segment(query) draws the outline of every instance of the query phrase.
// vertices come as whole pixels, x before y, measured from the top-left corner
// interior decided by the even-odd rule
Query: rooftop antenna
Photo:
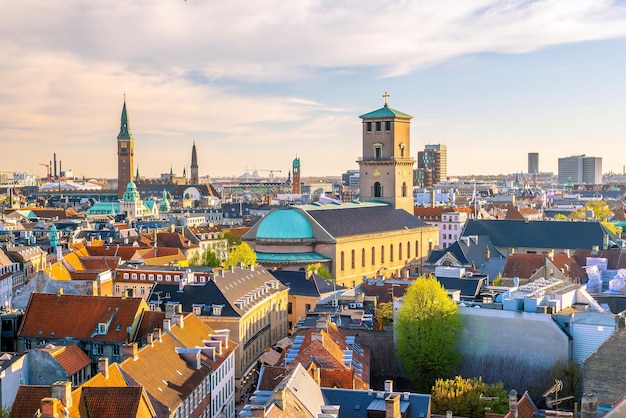
[[[558,394],[563,388],[563,384],[561,380],[555,380],[555,384],[550,388],[544,392],[542,396],[547,399],[545,401],[546,406],[550,408],[555,407],[555,410],[558,411],[558,405],[562,402],[566,400],[573,399],[575,396],[570,396],[564,397],[559,399]],[[550,395],[554,393],[556,398],[551,399]]]

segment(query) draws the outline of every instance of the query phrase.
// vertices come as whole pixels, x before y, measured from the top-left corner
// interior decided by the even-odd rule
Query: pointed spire
[[[132,135],[130,132],[125,99],[125,93],[124,96],[124,100],[122,112],[121,117],[121,121],[120,132],[117,137],[117,139],[132,139]]]
[[[197,158],[196,144],[194,139],[193,143],[191,161],[191,168],[197,168],[198,165]]]
[[[170,171],[170,176],[173,177],[173,167],[171,164]]]

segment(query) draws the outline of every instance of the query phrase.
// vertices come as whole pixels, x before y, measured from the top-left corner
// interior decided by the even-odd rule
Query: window
[[[121,352],[120,351],[120,346],[118,345],[114,345],[113,348],[113,355],[116,356],[120,356]]]
[[[406,182],[403,182],[402,187],[402,197],[407,197],[407,186]]]
[[[380,146],[376,146],[374,150],[375,152],[375,160],[381,160],[382,158],[382,147]]]
[[[356,264],[355,255],[355,250],[352,250],[351,253],[351,268],[354,269],[355,269],[355,262]]]
[[[288,314],[292,314],[292,302],[288,302]]]
[[[376,122],[376,132],[380,132],[381,130],[381,122]]]
[[[372,247],[371,252],[371,264],[374,265],[375,265],[375,249],[376,248]]]
[[[150,282],[151,281],[154,281],[154,274],[149,274],[148,278]]]
[[[305,304],[305,311],[308,313],[310,311],[311,307],[311,305],[309,304]]]
[[[365,257],[366,257],[365,253],[365,249],[363,247],[361,254],[362,252],[361,256],[362,260],[361,266],[364,267],[365,267],[365,262],[366,264]]]
[[[371,132],[372,130],[372,122],[366,122],[366,130],[367,132]]]
[[[386,121],[385,124],[385,131],[389,132],[391,129],[391,121]]]
[[[133,280],[137,280],[137,273],[132,273],[131,278]]]
[[[390,247],[390,261],[393,262],[394,260],[394,251],[393,244],[391,244]]]
[[[120,293],[120,286],[121,285],[117,284],[115,286],[115,293],[118,294]]]
[[[411,256],[410,242],[407,242],[407,258],[410,258]]]
[[[343,271],[344,269],[344,262],[345,262],[344,258],[344,253],[343,250],[340,254],[340,270]]]
[[[130,279],[129,278],[129,273],[124,273],[123,275],[123,279],[126,280]]]
[[[146,278],[146,274],[142,273],[141,275],[140,273],[140,280],[144,280],[145,282]]]
[[[145,286],[141,286],[140,289],[140,293],[141,295],[145,295]]]
[[[104,345],[100,343],[93,343],[92,346],[92,353],[94,356],[99,355],[103,355],[104,353]]]
[[[163,280],[163,276],[162,274],[158,274],[157,277],[157,281],[161,281]]]
[[[385,261],[384,246],[381,246],[381,263],[384,263]]]
[[[170,282],[171,280],[171,275],[166,275],[165,277],[167,282]]]
[[[181,281],[180,280],[180,275],[175,275],[174,277],[174,281],[177,282]]]
[[[400,261],[401,259],[402,261],[402,243],[399,243],[398,257]]]
[[[419,256],[419,243],[417,240],[415,243],[415,257],[418,258]]]

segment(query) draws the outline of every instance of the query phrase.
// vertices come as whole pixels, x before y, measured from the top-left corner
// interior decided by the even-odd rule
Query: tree
[[[393,311],[394,309],[393,302],[384,302],[379,304],[375,309],[375,316],[379,325],[379,329],[383,329],[384,326],[391,324],[393,317]]]
[[[561,213],[557,213],[554,217],[553,219],[556,220],[566,220],[567,218],[567,216]]]
[[[331,281],[335,281],[331,274],[324,266],[319,263],[315,264],[311,264],[307,266],[307,271],[311,271],[317,275]]]
[[[236,266],[241,263],[246,266],[252,265],[256,265],[256,254],[252,248],[248,244],[244,242],[239,245],[232,250],[229,255],[228,259],[224,265],[224,268],[229,268],[232,266]]]
[[[437,379],[431,393],[432,405],[432,413],[437,414],[445,415],[447,410],[451,410],[455,416],[461,416],[471,418],[483,418],[486,412],[501,414],[505,414],[508,410],[508,395],[501,382],[496,384],[489,385],[480,378],[465,379],[457,375],[454,379]]]
[[[223,237],[227,239],[228,241],[228,245],[229,249],[232,249],[241,244],[242,242],[241,238],[228,230],[227,230],[223,232]]]
[[[394,326],[397,335],[398,357],[408,378],[413,382],[417,390],[427,394],[437,378],[448,376],[454,369],[460,361],[460,355],[457,349],[462,325],[461,320],[458,315],[456,303],[448,296],[446,291],[434,277],[421,277],[408,287],[401,306],[398,311]]]
[[[202,260],[203,265],[209,267],[218,267],[220,263],[220,261],[218,258],[217,254],[210,249],[207,249],[203,255]],[[256,255],[255,257],[255,262],[256,260]]]
[[[559,405],[561,408],[565,406],[572,406],[574,402],[580,402],[583,392],[583,379],[581,367],[576,361],[567,361],[559,360],[554,364],[550,370],[550,377],[548,382],[546,382],[546,388],[550,387],[559,379],[562,383],[562,388],[557,397],[562,398],[569,396],[574,396],[574,400]],[[556,398],[555,394],[550,394],[552,399]]]

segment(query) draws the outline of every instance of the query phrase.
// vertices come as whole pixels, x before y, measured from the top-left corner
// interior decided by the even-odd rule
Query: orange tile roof
[[[68,377],[91,364],[91,358],[76,344],[71,344],[51,354],[66,372]]]
[[[80,416],[93,417],[125,417],[156,416],[153,409],[151,414],[146,415],[145,412],[140,415],[141,411],[145,409],[145,404],[147,400],[144,392],[141,387],[136,386],[134,387],[86,387],[82,388],[81,407],[85,409],[86,415],[80,414]],[[144,408],[141,407],[143,402]]]
[[[519,398],[517,405],[517,415],[515,415],[511,412],[508,412],[505,416],[505,418],[533,418],[539,411],[538,409],[531,399],[527,391]]]
[[[126,298],[99,296],[64,295],[37,293],[32,293],[29,300],[19,332],[19,336],[49,339],[70,337],[82,340],[88,340],[118,342],[126,342],[127,338],[126,328],[134,325],[137,317],[144,310],[148,309],[147,303],[141,298]],[[113,319],[105,335],[94,335],[99,320],[107,314],[113,315]]]
[[[108,370],[109,377],[106,379],[102,373],[98,373],[89,380],[82,385],[82,387],[88,387],[92,386],[97,387],[109,386],[113,387],[126,386],[128,385],[119,367],[119,363],[114,363],[109,365]]]

